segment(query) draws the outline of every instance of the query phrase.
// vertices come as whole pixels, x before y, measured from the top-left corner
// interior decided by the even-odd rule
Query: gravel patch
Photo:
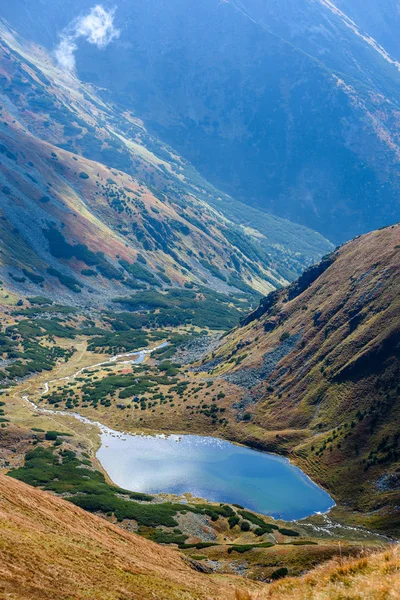
[[[226,381],[250,390],[268,378],[276,368],[280,361],[284,358],[294,349],[301,338],[301,334],[295,334],[283,342],[274,350],[264,355],[262,365],[258,368],[244,368],[224,377]]]
[[[236,417],[237,421],[241,421],[245,420],[245,415],[249,407],[255,404],[263,398],[263,392],[251,392],[246,395],[242,397],[240,401],[233,404],[232,406],[236,411]]]
[[[220,357],[206,363],[198,367],[193,368],[191,372],[198,372],[200,373],[205,372],[209,372],[213,369],[220,365],[224,360],[222,357]]]
[[[380,477],[376,482],[376,487],[379,491],[384,492],[400,489],[400,473],[394,473],[392,474],[385,474]]]
[[[138,529],[139,529],[138,524],[136,521],[132,520],[124,520],[123,522],[119,523],[118,522],[118,526],[132,533],[137,533]]]
[[[175,518],[177,520],[179,529],[189,536],[200,539],[203,542],[215,542],[217,538],[215,533],[210,524],[210,519],[207,515],[203,515],[189,512],[185,514],[178,512]]]
[[[190,364],[198,361],[211,352],[217,347],[221,338],[221,334],[216,334],[211,336],[203,335],[193,338],[178,348],[173,358],[174,362],[184,365]]]
[[[235,574],[242,576],[246,576],[247,572],[247,570],[249,566],[247,562],[243,562],[235,561],[230,563],[229,562],[229,566]]]
[[[224,563],[221,562],[216,560],[210,560],[210,559],[206,561],[207,566],[213,571],[211,572],[224,572]]]
[[[246,389],[247,391],[240,400],[232,405],[236,412],[236,417],[238,421],[244,420],[248,408],[257,403],[263,398],[264,394],[263,390],[258,389],[257,386],[268,378],[275,370],[280,361],[290,353],[294,349],[301,338],[301,334],[295,334],[283,342],[274,350],[264,355],[262,365],[257,368],[243,368],[231,374],[224,376],[225,380]]]

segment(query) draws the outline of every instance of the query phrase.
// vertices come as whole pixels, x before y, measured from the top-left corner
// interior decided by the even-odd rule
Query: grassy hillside
[[[316,569],[299,580],[292,579],[271,585],[266,597],[276,600],[292,600],[302,598],[309,600],[353,600],[363,599],[374,600],[397,598],[400,584],[400,563],[399,548],[395,547],[386,552],[372,555],[367,555],[360,559],[351,561],[338,560]]]
[[[18,600],[43,600],[56,598],[80,600],[90,596],[100,600],[129,599],[145,600],[155,598],[159,600],[230,600],[297,599],[301,597],[319,600],[344,598],[368,598],[372,599],[395,598],[394,592],[399,583],[399,556],[396,548],[377,555],[366,554],[360,559],[350,561],[342,557],[309,573],[300,579],[289,579],[268,586],[237,576],[210,574],[198,561],[186,558],[173,550],[162,547],[129,532],[47,493],[0,475],[0,526],[2,532],[0,546],[0,595]]]
[[[77,600],[90,597],[107,600],[128,599],[146,600],[155,598],[177,600],[235,599],[235,588],[256,588],[256,584],[251,584],[239,579],[207,576],[198,572],[177,553],[131,534],[60,499],[0,475],[0,495],[1,499],[0,520],[2,532],[0,546],[1,563],[0,568],[0,592],[3,597],[34,600],[54,599],[55,595],[61,600],[73,598]]]
[[[212,375],[236,386],[236,424],[232,433],[243,441],[273,450],[290,452],[315,478],[326,486],[335,498],[369,514],[370,523],[393,531],[399,527],[397,507],[399,487],[400,432],[399,427],[399,348],[400,333],[399,276],[400,226],[396,225],[355,239],[328,256],[318,265],[307,271],[292,285],[263,299],[259,308],[242,322],[242,327],[235,330],[214,354]]]

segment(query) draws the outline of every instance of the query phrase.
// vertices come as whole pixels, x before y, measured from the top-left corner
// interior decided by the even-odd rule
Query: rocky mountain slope
[[[399,220],[399,99],[400,78],[397,48],[396,6],[394,2],[354,2],[326,0],[275,0],[267,3],[260,0],[207,0],[203,2],[151,0],[146,3],[106,0],[102,4],[106,10],[116,7],[114,21],[120,35],[102,51],[83,40],[77,43],[77,69],[81,77],[106,89],[103,96],[118,102],[144,120],[149,129],[174,147],[216,185],[248,204],[306,225],[321,232],[336,243]],[[87,15],[93,6],[92,0],[53,1],[50,6],[40,0],[17,0],[2,7],[1,13],[29,37],[55,49],[60,35],[77,16]]]
[[[383,3],[378,0],[334,0],[331,4],[341,10],[364,31],[372,37],[383,47],[389,52],[391,56],[397,60],[400,60],[400,47],[398,37],[396,33],[400,24],[400,9],[398,0],[387,0]]]
[[[0,126],[1,274],[8,288],[16,292],[67,298],[70,303],[106,303],[113,297],[140,289],[198,285],[225,293],[264,291],[283,284],[329,248],[330,244],[316,233],[255,211],[245,214],[245,207],[217,191],[198,175],[191,166],[147,134],[142,124],[127,113],[122,115],[100,100],[92,89],[84,86],[74,77],[58,70],[48,55],[40,48],[24,43],[4,23],[0,28],[1,122]]]
[[[286,289],[272,293],[261,301],[259,308],[242,321],[242,326],[233,331],[203,364],[202,369],[215,378],[234,386],[230,391],[238,424],[232,427],[228,435],[264,449],[291,453],[313,477],[326,486],[335,499],[366,513],[370,523],[393,532],[399,527],[398,503],[400,479],[399,381],[400,367],[400,328],[399,281],[400,226],[396,225],[358,238],[344,245],[308,271]]]

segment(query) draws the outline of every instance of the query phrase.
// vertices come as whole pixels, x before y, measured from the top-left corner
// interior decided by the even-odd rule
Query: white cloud
[[[77,45],[73,38],[67,37],[62,36],[59,44],[56,49],[55,53],[58,64],[64,69],[72,72],[75,68],[75,53],[77,49]]]
[[[79,39],[83,39],[96,46],[100,49],[104,49],[108,44],[119,37],[120,31],[114,27],[114,19],[115,9],[107,11],[102,5],[96,5],[86,16],[78,17],[61,33],[60,40],[55,52],[56,58],[60,66],[64,69],[72,72],[75,68],[75,54],[78,48],[78,43]]]

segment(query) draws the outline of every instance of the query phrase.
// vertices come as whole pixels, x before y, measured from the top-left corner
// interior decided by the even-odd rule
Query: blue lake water
[[[122,434],[77,413],[58,411],[40,408],[30,400],[28,395],[23,397],[34,410],[41,413],[71,416],[86,424],[98,427],[101,433],[101,446],[97,453],[97,457],[115,484],[128,490],[149,493],[169,493],[179,495],[186,493],[215,502],[222,502],[242,505],[257,512],[286,520],[297,520],[319,512],[326,512],[335,505],[333,499],[286,459],[278,456],[260,452],[215,438],[189,435],[151,436]],[[111,357],[106,363],[139,364],[152,352],[167,345],[165,341],[157,348],[140,350]],[[86,369],[82,369],[69,378],[74,378]],[[48,391],[50,381],[45,383],[44,392]],[[100,363],[90,368],[106,364]]]
[[[236,503],[259,513],[287,520],[300,519],[319,512],[327,512],[334,504],[333,499],[286,459],[278,456],[260,452],[214,438],[189,435],[153,436],[121,435],[103,427],[102,434],[102,446],[96,455],[115,484],[128,490],[155,494],[163,492],[181,495],[188,492],[195,496],[216,502]]]

